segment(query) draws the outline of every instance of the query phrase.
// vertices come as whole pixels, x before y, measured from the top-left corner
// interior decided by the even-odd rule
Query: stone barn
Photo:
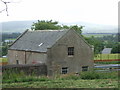
[[[92,48],[84,39],[84,38],[75,31],[73,30],[44,30],[30,31],[28,30],[18,37],[10,47],[8,51],[8,54],[9,64],[33,64],[44,63],[47,67],[47,75],[51,76],[57,74],[76,73],[78,73],[82,71],[86,71],[92,69],[93,67],[93,53]]]

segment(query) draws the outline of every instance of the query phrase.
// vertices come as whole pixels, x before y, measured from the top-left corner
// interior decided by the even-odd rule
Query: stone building
[[[16,40],[10,47],[8,51],[8,54],[9,64],[35,64],[42,63],[46,64],[47,68],[47,74],[50,75],[61,74],[72,73],[76,73],[89,70],[93,68],[93,52],[91,47],[84,39],[84,38],[75,31],[73,30],[38,30],[36,31],[26,31],[16,39]]]

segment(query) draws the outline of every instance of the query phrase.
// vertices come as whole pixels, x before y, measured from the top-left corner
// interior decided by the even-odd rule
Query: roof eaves
[[[42,52],[41,51],[31,50],[26,50],[14,49],[8,49],[11,50],[21,51],[32,52],[36,52],[41,53],[48,53],[46,51],[42,51]]]

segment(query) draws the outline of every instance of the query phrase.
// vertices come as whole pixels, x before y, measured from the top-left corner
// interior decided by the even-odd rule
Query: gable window
[[[19,60],[16,60],[16,64],[19,64]]]
[[[88,71],[88,66],[82,66],[82,71]]]
[[[74,55],[74,47],[68,47],[68,55]]]
[[[68,67],[62,67],[62,74],[64,74],[68,73]]]

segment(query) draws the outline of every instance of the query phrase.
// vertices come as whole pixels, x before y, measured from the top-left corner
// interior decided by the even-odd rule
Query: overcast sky
[[[12,3],[8,4],[8,8],[9,16],[6,16],[6,12],[4,12],[0,13],[0,22],[7,21],[11,21],[28,20],[49,20],[51,19],[57,21],[66,23],[75,22],[86,22],[98,24],[113,25],[117,25],[118,23],[118,1],[120,0],[4,0],[7,1],[11,1],[15,3]],[[0,3],[0,10],[1,10],[5,8],[5,6],[1,1]]]

